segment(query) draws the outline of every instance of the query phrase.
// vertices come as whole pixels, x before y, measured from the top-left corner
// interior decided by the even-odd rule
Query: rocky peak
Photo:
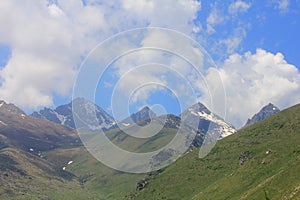
[[[9,103],[4,102],[6,101],[0,100],[0,112],[1,114],[12,115],[19,115],[26,116],[26,114],[19,108],[13,104]]]
[[[204,105],[201,103],[199,102],[195,104],[188,108],[190,109],[188,109],[191,113],[191,111],[196,112],[203,112],[209,114],[211,114],[211,111]]]
[[[133,114],[129,115],[131,116],[121,121],[121,123],[128,124],[136,123],[142,121],[148,120],[154,117],[156,117],[156,114],[147,106],[144,107],[137,112]]]
[[[274,105],[275,104],[270,103],[269,104],[265,106],[256,114],[250,119],[248,119],[245,126],[248,126],[254,124],[267,118],[281,111]]]
[[[204,134],[208,133],[219,139],[223,138],[236,132],[235,128],[231,125],[226,122],[220,117],[217,115],[213,113],[205,106],[201,103],[198,102],[187,109],[180,115],[182,122],[190,126],[191,127],[196,127],[198,131],[203,132]]]

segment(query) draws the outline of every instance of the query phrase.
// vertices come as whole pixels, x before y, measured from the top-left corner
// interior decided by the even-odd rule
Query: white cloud
[[[225,45],[226,49],[227,56],[235,52],[240,46],[240,45],[247,34],[246,33],[246,27],[240,27],[235,29],[234,29],[233,33],[229,38],[223,39],[222,39],[219,41],[219,45]]]
[[[216,31],[214,27],[221,24],[225,22],[225,17],[221,10],[219,9],[214,5],[211,10],[207,18],[206,19],[206,33],[210,35],[211,34],[215,33]]]
[[[138,21],[144,21],[150,26],[166,27],[167,28],[175,29],[184,33],[189,34],[191,33],[194,26],[192,22],[196,17],[197,11],[201,10],[201,4],[199,1],[191,0],[166,0],[162,1],[150,0],[142,0],[138,1],[132,0],[125,0],[120,2],[125,9],[126,16],[135,21],[138,19]]]
[[[224,21],[224,17],[220,10],[219,10],[215,7],[214,6],[210,13],[207,19],[206,20],[207,24],[214,25],[216,25],[222,23]]]
[[[224,39],[220,40],[220,44],[224,44],[225,45],[227,49],[227,53],[229,54],[234,53],[234,52],[239,46],[243,39],[243,37],[239,37],[235,36],[237,37],[231,37],[227,39]]]
[[[193,0],[179,0],[175,1],[171,0],[160,1],[148,0],[135,1],[131,0],[119,1],[120,0],[99,2],[94,0],[87,1],[84,6],[82,1],[74,0],[66,1],[62,0],[58,0],[56,4],[49,4],[48,0],[38,1],[31,0],[19,2],[18,0],[0,1],[0,43],[8,44],[11,47],[12,55],[7,64],[0,72],[0,78],[1,82],[0,93],[1,98],[7,101],[12,102],[26,109],[31,109],[40,106],[51,106],[53,103],[53,93],[65,96],[69,96],[77,69],[83,56],[97,44],[108,37],[118,32],[137,27],[156,26],[168,27],[189,34],[193,32],[194,24],[191,22],[195,19],[197,11],[201,8],[201,3]]]
[[[216,32],[216,31],[212,25],[211,24],[207,24],[207,28],[206,31],[208,34],[212,34]]]
[[[197,48],[194,41],[180,33],[166,29],[150,29],[146,31],[135,32],[134,38],[143,38],[135,48],[139,48],[138,49],[129,53],[126,53],[113,64],[117,78],[121,78],[117,91],[124,94],[123,99],[129,99],[135,89],[150,82],[154,87],[149,87],[149,86],[141,88],[140,92],[134,94],[140,94],[132,97],[132,103],[136,103],[138,101],[146,101],[153,89],[158,89],[157,84],[166,85],[170,88],[175,87],[179,89],[176,74],[182,75],[181,79],[185,79],[191,74],[197,74],[191,69],[193,64],[199,68],[203,66],[203,52]],[[111,46],[119,51],[128,52],[130,44],[121,42],[125,38],[130,38],[125,34],[118,38],[117,43],[114,41],[107,46]],[[183,88],[178,94],[183,94],[189,90]],[[173,79],[168,78],[173,71]],[[185,81],[182,85],[188,86],[187,81]],[[137,68],[143,66],[142,70],[137,70]],[[127,33],[132,37],[132,31]],[[103,49],[107,52],[107,47]]]
[[[289,11],[290,1],[288,0],[278,0],[277,3],[276,8],[282,13],[287,13]]]
[[[228,9],[228,10],[230,14],[234,14],[246,12],[251,6],[251,5],[247,3],[240,0],[238,0],[231,4],[230,5]]]
[[[220,70],[220,74],[222,78],[227,96],[227,120],[234,124],[237,127],[242,127],[248,118],[260,110],[265,105],[271,102],[283,109],[298,103],[300,98],[300,73],[294,65],[288,64],[281,53],[274,54],[258,48],[255,53],[248,52],[242,55],[236,54],[231,55],[224,63],[223,67]],[[207,81],[213,85],[214,79],[207,76]]]

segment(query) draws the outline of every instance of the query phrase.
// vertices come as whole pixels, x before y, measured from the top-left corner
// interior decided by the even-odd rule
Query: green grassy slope
[[[70,147],[60,148],[54,150],[41,152],[43,158],[39,157],[36,152],[27,152],[23,150],[14,148],[4,148],[0,150],[0,199],[81,199],[101,199],[110,200],[120,199],[131,191],[135,189],[137,182],[144,178],[145,174],[131,174],[119,172],[104,165],[89,154],[84,146],[71,148]],[[158,134],[149,139],[139,139],[126,135],[119,129],[112,130],[106,133],[107,135],[114,143],[127,150],[138,152],[146,152],[158,149],[163,146],[171,140],[176,132],[176,129],[168,128],[163,128]],[[66,164],[70,161],[74,161],[71,165]],[[65,172],[62,167],[66,167]]]
[[[117,171],[107,167],[90,155],[88,151],[83,147],[79,147],[75,148],[59,149],[45,153],[45,155],[47,160],[52,163],[61,168],[66,167],[66,171],[75,175],[82,189],[95,199],[121,199],[131,191],[135,189],[137,183],[144,178],[145,174],[130,174]],[[155,150],[160,148],[172,140],[173,137],[176,133],[176,129],[168,128],[163,128],[159,133],[152,137],[147,139],[138,139],[130,136],[122,132],[119,128],[112,130],[105,133],[112,142],[124,149],[135,152],[146,152]],[[68,161],[73,161],[73,164],[67,165]]]
[[[119,172],[107,167],[91,156],[84,147],[80,148],[66,149],[60,149],[47,153],[46,159],[57,165],[62,167],[66,165],[66,171],[70,172],[76,176],[79,183],[84,191],[89,194],[92,199],[122,199],[122,197],[136,187],[136,183],[145,176],[141,174],[130,174]],[[73,163],[69,165],[66,164],[70,161],[73,161]]]
[[[105,166],[95,159],[82,147],[67,149],[58,149],[49,152],[43,153],[44,159],[37,156],[23,151],[19,149],[9,148],[0,149],[0,200],[13,199],[50,199],[67,200],[80,199],[84,200],[89,199],[111,200],[120,199],[136,187],[136,183],[145,176],[142,174],[129,174],[116,171]],[[68,161],[74,162],[68,166]],[[67,167],[64,172],[63,167]]]
[[[128,151],[140,153],[149,152],[157,150],[163,147],[171,141],[175,135],[177,131],[177,129],[169,128],[162,128],[158,133],[151,137],[147,138],[139,138],[133,137],[125,133],[118,128],[110,131],[106,132],[107,137],[115,144],[121,148]],[[144,135],[144,133],[140,133],[140,135]],[[125,130],[127,129],[126,127]]]
[[[198,158],[199,149],[195,149],[192,153],[186,155],[170,166],[162,173],[149,181],[149,183],[145,189],[139,192],[135,192],[130,195],[132,199],[145,199],[149,200],[170,199],[174,200],[193,199],[197,200],[212,199],[265,199],[264,190],[268,191],[270,199],[300,199],[300,104],[273,116],[252,126],[246,128],[218,142],[208,156],[203,159]],[[246,159],[243,165],[240,165],[239,157]]]
[[[71,199],[77,197],[84,199],[88,198],[89,194],[81,188],[78,182],[72,174],[63,171],[47,161],[36,156],[18,149],[10,148],[5,148],[0,150],[0,200],[13,199],[26,199],[30,200],[41,199]]]

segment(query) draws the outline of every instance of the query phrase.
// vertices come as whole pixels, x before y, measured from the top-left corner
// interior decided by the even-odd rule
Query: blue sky
[[[282,109],[286,108],[300,102],[300,69],[299,45],[300,46],[300,0],[265,0],[265,1],[257,1],[257,0],[203,1],[183,0],[123,0],[123,1],[97,1],[97,0],[82,1],[55,1],[42,0],[38,2],[32,0],[22,2],[16,0],[0,2],[0,98],[19,106],[28,113],[45,106],[53,108],[61,104],[68,103],[72,97],[72,90],[82,62],[92,49],[106,39],[118,33],[135,28],[156,27],[172,29],[183,33],[196,40],[210,55],[218,67],[220,79],[222,79],[226,94],[226,104],[223,98],[214,98],[214,104],[225,105],[225,108],[211,106],[211,100],[208,93],[201,91],[202,96],[197,97],[215,112],[239,128],[249,117],[259,110],[263,105],[272,102]],[[134,112],[144,105],[163,104],[167,113],[179,114],[181,110],[177,100],[170,91],[155,87],[156,89],[145,89],[134,103],[130,104],[128,110]],[[112,70],[115,74],[107,75],[107,81],[97,87],[96,102],[108,112],[111,113],[110,97],[113,86],[109,84],[115,83],[122,76],[121,63]],[[142,44],[142,42],[154,43],[157,42],[164,44],[170,38],[140,35],[134,45],[130,41],[121,41],[116,48],[122,48],[129,45],[134,46],[138,40]],[[219,78],[214,77],[209,67],[203,73],[208,85],[219,85]],[[161,77],[163,75],[154,70],[147,71],[147,76],[142,77],[144,80],[157,80],[168,82]],[[123,62],[129,66],[137,63],[135,57]],[[137,79],[128,79],[126,84],[137,83]],[[125,95],[129,87],[120,87]],[[193,82],[194,86],[202,87],[197,81]],[[125,98],[133,98],[127,95]]]

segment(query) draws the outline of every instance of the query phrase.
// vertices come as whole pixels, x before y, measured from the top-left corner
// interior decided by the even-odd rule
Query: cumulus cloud
[[[117,0],[100,2],[92,0],[83,2],[75,0],[71,1],[65,1],[59,0],[52,3],[47,0],[37,2],[33,0],[19,2],[15,0],[10,1],[1,1],[0,6],[0,43],[8,44],[11,49],[11,57],[5,66],[2,66],[0,73],[1,84],[0,89],[0,94],[1,98],[7,101],[15,103],[26,109],[36,108],[39,106],[49,106],[53,105],[53,94],[57,94],[63,96],[69,95],[82,57],[98,43],[117,32],[137,27],[156,26],[168,27],[188,34],[192,32],[194,27],[192,22],[201,6],[199,2],[191,0],[187,1],[181,0],[176,1],[168,0],[162,2],[145,0],[137,1],[127,0],[121,1]]]
[[[251,6],[251,5],[247,3],[240,0],[238,0],[231,4],[230,5],[228,9],[228,10],[230,14],[234,14],[246,12]]]
[[[273,54],[262,49],[257,49],[255,53],[247,52],[242,55],[238,54],[234,54],[229,57],[219,71],[220,75],[222,78],[227,96],[227,120],[239,128],[244,125],[247,119],[258,111],[265,105],[271,102],[283,109],[298,103],[300,98],[300,74],[297,68],[286,61],[282,53]],[[207,76],[207,81],[213,84],[214,79]]]

